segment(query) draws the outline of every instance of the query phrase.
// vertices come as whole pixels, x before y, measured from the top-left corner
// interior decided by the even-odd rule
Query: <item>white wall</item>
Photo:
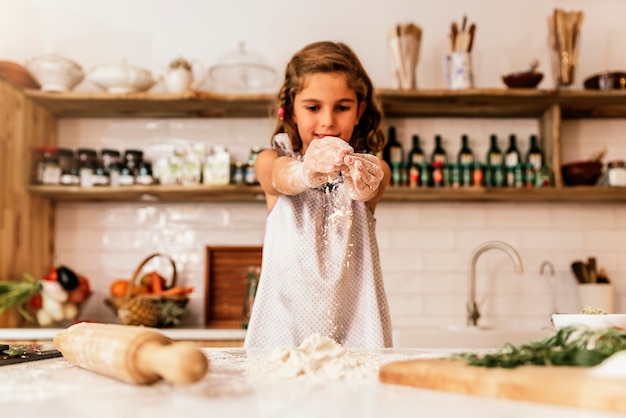
[[[280,73],[292,53],[309,42],[324,39],[341,40],[354,47],[378,87],[393,86],[387,64],[386,27],[410,19],[425,31],[417,76],[419,88],[441,88],[440,59],[447,50],[450,22],[460,21],[464,12],[478,27],[473,56],[477,87],[501,87],[500,74],[523,68],[537,57],[546,76],[540,87],[553,87],[547,47],[547,18],[555,7],[585,10],[576,89],[589,74],[608,69],[626,69],[626,56],[620,48],[626,32],[623,22],[626,6],[622,0],[564,1],[441,0],[437,2],[394,0],[371,2],[319,0],[315,2],[276,0],[227,2],[179,0],[128,1],[0,0],[0,59],[22,61],[40,54],[54,52],[70,57],[88,70],[95,65],[123,60],[158,71],[171,59],[182,54],[207,68],[243,40]],[[542,260],[551,260],[557,269],[559,310],[568,312],[579,309],[574,280],[568,268],[572,260],[597,255],[600,266],[606,268],[618,291],[618,310],[625,306],[626,265],[622,260],[626,207],[618,204],[432,203],[382,203],[377,210],[379,242],[393,322],[397,327],[464,323],[467,266],[472,248],[489,239],[505,240],[519,249],[526,271],[517,278],[505,254],[496,252],[486,253],[479,263],[479,299],[488,294],[483,310],[485,323],[538,326],[546,325],[551,308],[548,278],[537,274]],[[143,257],[156,249],[173,255],[182,267],[182,281],[202,289],[205,245],[262,244],[265,212],[263,204],[58,204],[57,258],[90,276],[97,290],[82,316],[94,319],[113,319],[102,303],[111,279],[128,276]],[[264,120],[68,120],[60,124],[60,144],[67,146],[148,147],[152,144],[177,138],[209,143],[225,143],[238,159],[245,159],[251,145],[268,145],[272,122]],[[488,135],[517,133],[524,151],[528,135],[538,130],[535,120],[411,119],[386,121],[398,127],[400,139],[407,145],[411,134],[419,133],[429,151],[434,133],[443,134],[450,155],[457,152],[461,133],[467,133],[478,156],[484,156]],[[626,123],[620,119],[595,121],[566,121],[563,127],[564,161],[582,158],[606,144],[610,157],[626,158],[622,137]],[[202,323],[202,303],[199,291],[192,301],[192,314],[185,320],[192,325]],[[96,89],[87,80],[78,86],[79,91]]]

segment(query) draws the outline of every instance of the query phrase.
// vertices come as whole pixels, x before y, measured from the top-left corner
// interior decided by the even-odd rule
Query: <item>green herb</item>
[[[18,346],[13,346],[15,347],[11,347],[8,349],[3,351],[4,354],[12,356],[15,355],[21,355],[26,354],[27,351],[23,348]]]
[[[517,346],[508,344],[494,352],[486,354],[464,353],[456,354],[454,358],[467,360],[469,365],[487,367],[513,368],[524,365],[578,366],[586,367],[595,366],[618,351],[626,350],[626,332],[616,328],[594,329],[567,327],[557,331],[554,335]]]
[[[40,281],[35,279],[28,273],[23,274],[24,281],[0,281],[0,313],[11,307],[15,306],[20,314],[30,321],[33,320],[32,316],[25,310],[23,305],[33,296],[41,292],[42,285]]]

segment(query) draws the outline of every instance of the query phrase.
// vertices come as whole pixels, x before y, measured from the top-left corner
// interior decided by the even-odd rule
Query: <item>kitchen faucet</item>
[[[469,271],[468,291],[469,295],[469,299],[467,305],[467,325],[472,326],[476,326],[480,315],[476,298],[476,265],[480,255],[489,250],[494,249],[498,249],[507,253],[513,262],[516,273],[521,274],[523,271],[522,261],[517,251],[507,243],[499,241],[488,241],[478,246],[473,252],[470,258]]]

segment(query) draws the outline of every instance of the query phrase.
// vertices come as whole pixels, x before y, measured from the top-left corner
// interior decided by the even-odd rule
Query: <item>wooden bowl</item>
[[[505,75],[502,76],[502,79],[505,85],[510,88],[536,88],[538,84],[542,81],[543,77],[543,73],[536,72],[532,71],[526,71],[522,72],[518,72]]]
[[[564,164],[562,167],[562,174],[564,183],[569,186],[594,185],[597,183],[602,174],[603,163],[599,161],[580,161]]]
[[[26,88],[39,89],[40,86],[27,69],[19,64],[11,61],[0,61],[0,78],[5,79],[17,87]]]
[[[606,90],[622,90],[626,89],[626,72],[604,72],[589,77],[584,81],[584,85],[585,89]]]

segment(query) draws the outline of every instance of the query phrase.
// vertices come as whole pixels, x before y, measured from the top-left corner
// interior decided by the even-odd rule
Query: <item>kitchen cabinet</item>
[[[60,118],[96,118],[209,118],[270,117],[273,94],[225,94],[203,93],[183,95],[164,93],[137,93],[125,95],[114,95],[98,92],[51,93],[16,87],[0,79],[0,214],[0,278],[17,279],[25,270],[36,276],[42,276],[53,261],[54,246],[55,204],[62,201],[96,202],[101,201],[225,201],[262,202],[264,198],[260,187],[230,185],[217,187],[200,186],[188,187],[139,186],[112,188],[90,188],[30,185],[32,150],[40,146],[57,144],[57,125]],[[384,200],[402,202],[489,201],[626,202],[626,191],[616,188],[584,187],[564,187],[560,176],[561,156],[561,120],[571,118],[626,117],[626,91],[575,91],[483,89],[457,91],[445,90],[426,90],[404,91],[382,89],[378,92],[386,117],[536,118],[539,122],[542,144],[548,164],[555,169],[555,187],[542,189],[423,189],[389,188]],[[0,315],[0,327],[18,325],[21,319],[14,311]]]

